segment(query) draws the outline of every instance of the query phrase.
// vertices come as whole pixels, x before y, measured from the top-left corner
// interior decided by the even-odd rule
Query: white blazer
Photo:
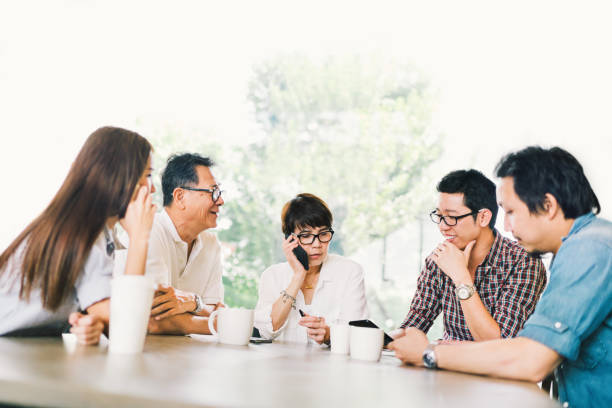
[[[310,309],[310,314],[324,317],[327,325],[331,325],[335,321],[346,323],[352,320],[368,319],[368,314],[363,272],[362,267],[357,263],[340,255],[328,254],[322,266],[311,304],[306,306],[302,290],[298,291],[296,299],[296,309],[291,310],[285,323],[276,332],[272,328],[271,315],[272,306],[279,297],[281,291],[286,290],[289,285],[294,273],[287,262],[273,265],[266,269],[262,274],[259,287],[259,297],[255,312],[255,324],[263,338],[278,338],[284,341],[307,343],[308,339],[306,328],[297,324],[301,317],[297,309]]]

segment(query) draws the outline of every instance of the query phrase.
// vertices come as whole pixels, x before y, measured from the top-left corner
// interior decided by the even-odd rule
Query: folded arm
[[[439,368],[477,374],[481,374],[504,378],[537,382],[541,381],[561,363],[562,357],[555,351],[536,341],[523,337],[491,341],[480,343],[464,343],[457,345],[440,345],[435,348]]]
[[[209,323],[209,318],[192,315],[193,314],[183,313],[160,320],[156,320],[152,317],[149,321],[148,328],[148,334],[172,334],[176,335],[195,334],[211,334],[208,323]],[[215,319],[214,324],[216,330],[216,321]]]
[[[544,378],[560,364],[562,357],[555,351],[534,340],[523,337],[519,337],[511,339],[502,339],[483,342],[463,342],[459,344],[437,345],[434,350],[439,368],[455,371],[492,376],[511,379],[538,382]],[[428,344],[428,340],[423,332],[417,329],[409,328],[404,336],[389,344],[389,348],[395,351],[397,357],[405,363],[423,366],[422,355]]]

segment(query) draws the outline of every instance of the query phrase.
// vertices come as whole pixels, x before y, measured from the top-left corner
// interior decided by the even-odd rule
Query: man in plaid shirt
[[[545,268],[539,258],[532,257],[516,243],[502,236],[494,227],[497,213],[496,190],[494,183],[477,170],[458,170],[448,174],[438,183],[439,198],[437,208],[429,215],[433,222],[437,223],[444,238],[428,258],[418,279],[417,288],[408,314],[400,328],[415,327],[427,333],[440,311],[444,313],[444,341],[481,341],[515,336],[532,313],[546,284]]]

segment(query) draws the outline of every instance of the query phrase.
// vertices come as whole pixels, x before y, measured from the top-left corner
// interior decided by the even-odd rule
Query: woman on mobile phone
[[[126,274],[144,274],[149,235],[155,210],[150,198],[155,189],[151,183],[151,145],[146,139],[136,133],[121,128],[103,127],[91,134],[74,161],[64,182],[48,206],[9,246],[0,256],[0,335],[26,336],[57,335],[69,327],[81,344],[96,344],[103,330],[108,329],[109,313],[110,281],[112,275],[114,245],[112,230],[118,220],[130,237]]]
[[[283,249],[287,262],[274,265],[265,270],[261,276],[258,301],[255,312],[255,326],[264,338],[276,338],[280,336],[284,341],[302,342],[306,343],[309,338],[320,344],[329,341],[330,335],[329,324],[335,321],[346,323],[352,320],[366,319],[368,314],[362,266],[342,256],[328,253],[328,247],[334,233],[332,226],[332,214],[324,201],[314,195],[304,193],[298,195],[283,207],[281,216],[283,233],[286,237],[283,242]]]

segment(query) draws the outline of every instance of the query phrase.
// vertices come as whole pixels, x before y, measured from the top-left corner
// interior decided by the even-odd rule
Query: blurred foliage
[[[210,156],[220,165],[212,171],[228,190],[218,235],[226,250],[224,280],[226,303],[231,306],[255,307],[258,277],[265,268],[284,259],[281,250],[280,212],[283,204],[299,193],[307,192],[317,195],[327,202],[333,214],[336,233],[330,247],[331,252],[349,255],[373,240],[383,238],[404,225],[429,204],[430,181],[423,172],[441,154],[439,136],[431,131],[432,96],[424,76],[410,64],[376,55],[358,56],[336,56],[316,59],[303,55],[282,55],[254,65],[248,95],[259,133],[255,142],[240,146],[221,146],[204,142],[207,135],[192,135],[190,140],[178,136],[171,129],[155,138],[157,165],[163,167],[170,153],[187,150]],[[389,288],[389,294],[377,293],[375,297],[381,301],[405,305],[405,297]]]
[[[284,260],[281,250],[280,211],[285,202],[304,191],[318,195],[328,203],[334,216],[335,235],[330,251],[342,254],[350,254],[375,239],[383,237],[404,225],[429,204],[429,196],[421,192],[431,188],[423,172],[440,155],[439,136],[430,132],[432,98],[426,82],[415,68],[405,63],[369,56],[330,57],[318,60],[301,55],[283,55],[260,63],[254,67],[248,95],[261,133],[258,141],[234,150],[231,162],[235,191],[225,207],[231,226],[220,232],[221,240],[235,244],[235,249],[229,259],[229,270],[241,270],[237,275],[258,276],[267,266]]]

